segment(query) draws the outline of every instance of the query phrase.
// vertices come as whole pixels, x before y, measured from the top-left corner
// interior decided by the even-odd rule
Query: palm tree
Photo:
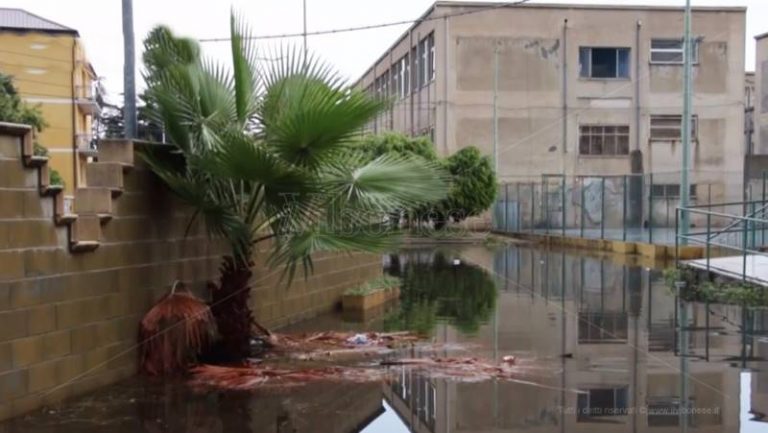
[[[382,251],[392,247],[395,238],[382,217],[394,210],[440,200],[446,193],[445,176],[436,165],[419,159],[386,155],[370,161],[354,144],[362,128],[387,106],[387,102],[350,87],[330,68],[312,57],[305,61],[302,51],[281,50],[279,62],[258,64],[248,28],[233,14],[231,18],[231,70],[202,57],[196,41],[176,37],[165,26],[154,29],[145,41],[145,78],[148,85],[147,95],[153,118],[162,125],[174,151],[145,153],[144,157],[152,169],[176,195],[191,206],[211,235],[227,240],[232,253],[223,258],[219,285],[212,292],[212,309],[221,335],[223,352],[233,359],[247,358],[254,320],[249,305],[249,281],[252,275],[252,255],[258,243],[269,242],[269,264],[284,267],[288,282],[299,267],[311,273],[313,253],[320,251]]]

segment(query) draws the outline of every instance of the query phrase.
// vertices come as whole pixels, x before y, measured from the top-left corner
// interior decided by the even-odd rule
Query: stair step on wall
[[[97,215],[102,222],[108,221],[112,216],[112,192],[109,188],[99,187],[86,187],[84,188],[78,188],[75,193],[74,204],[74,212],[80,216],[89,215]]]
[[[87,215],[83,216],[79,216],[77,220],[73,221],[70,226],[70,250],[73,252],[83,252],[95,250],[100,245],[101,231],[101,222],[98,216],[92,215]]]
[[[100,139],[97,146],[98,148],[98,154],[97,158],[100,163],[113,163],[121,165],[125,169],[131,169],[134,165],[134,146],[132,141],[121,139]]]
[[[88,187],[96,187],[107,188],[111,191],[113,196],[117,196],[121,194],[124,186],[123,165],[115,162],[91,162],[86,165],[86,180]]]

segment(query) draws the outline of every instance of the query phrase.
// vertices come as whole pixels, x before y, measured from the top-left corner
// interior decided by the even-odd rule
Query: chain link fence
[[[595,175],[581,176],[543,175],[538,179],[508,180],[500,185],[494,210],[493,226],[496,231],[507,233],[535,233],[599,239],[606,239],[668,244],[674,244],[675,234],[676,212],[680,199],[680,172],[608,176]],[[721,211],[728,214],[746,214],[750,209],[743,209],[745,200],[765,200],[768,196],[768,174],[745,185],[742,172],[690,172],[690,205],[722,204]],[[707,222],[693,214],[690,227],[704,226]]]

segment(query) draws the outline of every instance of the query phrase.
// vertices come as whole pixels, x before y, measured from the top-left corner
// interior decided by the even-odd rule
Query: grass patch
[[[351,288],[344,292],[345,295],[355,295],[362,296],[385,290],[391,290],[399,287],[401,283],[401,279],[391,276],[382,276],[358,286]]]

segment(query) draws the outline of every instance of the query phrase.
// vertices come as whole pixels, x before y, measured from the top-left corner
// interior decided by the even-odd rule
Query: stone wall
[[[56,199],[40,186],[41,174],[47,175],[44,161],[36,168],[31,168],[23,145],[29,137],[23,130],[6,126],[0,129],[0,421],[136,374],[136,334],[139,320],[157,298],[177,279],[184,281],[201,294],[207,281],[217,279],[219,262],[223,249],[220,243],[208,239],[202,226],[193,227],[186,240],[183,233],[191,211],[173,200],[138,158],[126,172],[118,194],[113,194],[110,215],[99,214],[97,246],[88,242],[89,249],[73,252],[76,225],[69,219],[57,219]],[[265,269],[263,256],[257,257],[252,301],[257,317],[267,326],[280,326],[331,309],[345,289],[381,274],[380,257],[362,254],[349,255],[326,254],[315,257],[315,273],[306,279],[300,274],[290,287],[279,283],[280,270]]]

